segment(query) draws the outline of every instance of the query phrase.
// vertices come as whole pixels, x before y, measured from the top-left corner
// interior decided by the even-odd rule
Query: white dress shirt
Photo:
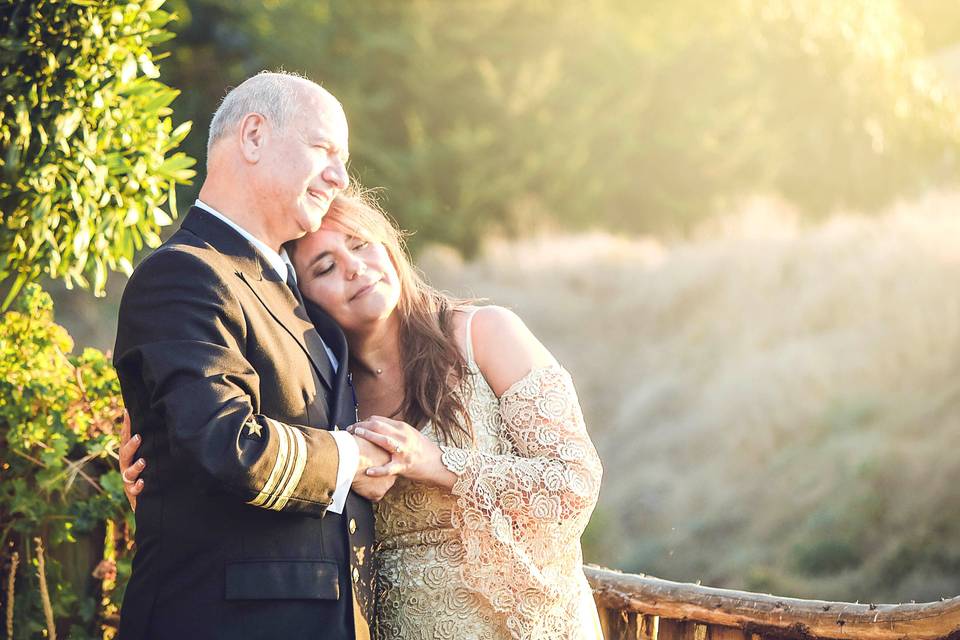
[[[359,448],[352,435],[344,431],[335,430],[330,432],[334,439],[338,449],[339,457],[336,485],[331,504],[327,510],[338,514],[342,513],[346,498],[351,486],[353,478],[359,466]],[[288,254],[281,247],[281,253],[278,253],[230,219],[207,204],[197,198],[195,206],[211,214],[235,230],[253,245],[271,265],[282,281],[286,282],[287,274],[287,264],[291,264]],[[339,365],[338,360],[327,345],[323,344],[335,373]]]

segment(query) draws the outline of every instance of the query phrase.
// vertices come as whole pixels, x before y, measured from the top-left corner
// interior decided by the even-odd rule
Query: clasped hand
[[[442,465],[440,448],[426,437],[422,433],[405,422],[379,416],[372,416],[347,428],[350,433],[379,447],[390,456],[389,461],[384,464],[367,468],[365,474],[372,477],[402,476],[415,481],[444,485],[448,473]]]

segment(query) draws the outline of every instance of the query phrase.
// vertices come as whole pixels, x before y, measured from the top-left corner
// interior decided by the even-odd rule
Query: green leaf
[[[153,217],[154,221],[158,226],[163,227],[170,225],[173,221],[169,215],[159,207],[153,207]]]
[[[182,123],[171,132],[170,137],[171,141],[175,144],[178,144],[185,138],[192,128],[192,121],[187,121]]]
[[[86,252],[90,242],[90,233],[88,227],[83,223],[74,237],[73,244],[73,248],[74,254],[79,255]]]
[[[9,308],[13,301],[20,292],[28,280],[28,273],[19,273],[7,294],[0,309],[0,311],[5,312]]]
[[[137,69],[137,60],[131,52],[126,58],[122,66],[120,73],[120,81],[124,84],[131,82],[136,77]]]
[[[146,76],[150,78],[155,78],[159,77],[160,73],[156,66],[153,63],[149,56],[145,55],[141,55],[139,58],[139,66]]]
[[[132,202],[128,208],[123,223],[126,226],[135,225],[140,219],[141,214],[140,203]]]
[[[171,89],[165,89],[155,92],[155,96],[142,107],[144,112],[150,113],[155,112],[168,105],[178,96],[179,92]]]

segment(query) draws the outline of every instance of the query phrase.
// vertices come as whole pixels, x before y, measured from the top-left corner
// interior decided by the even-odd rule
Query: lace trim
[[[487,599],[495,610],[504,615],[512,636],[517,639],[575,637],[580,623],[580,602],[583,578],[579,540],[596,503],[602,472],[600,461],[586,431],[575,389],[568,373],[559,365],[537,368],[510,386],[498,400],[503,423],[498,437],[508,453],[498,454],[441,445],[443,465],[458,476],[451,493],[457,498],[452,525],[459,532],[465,555],[461,570],[464,582]]]

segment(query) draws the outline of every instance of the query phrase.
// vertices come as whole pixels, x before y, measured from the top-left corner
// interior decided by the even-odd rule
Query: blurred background
[[[803,597],[868,601],[924,601],[960,594],[960,458],[953,452],[960,436],[960,7],[955,0],[589,0],[561,3],[526,0],[363,2],[340,0],[168,0],[163,8],[178,15],[160,68],[164,82],[182,92],[172,104],[175,122],[194,122],[182,148],[198,160],[196,180],[177,191],[182,216],[202,182],[207,125],[224,92],[258,70],[282,68],[306,74],[340,97],[351,125],[351,173],[367,187],[377,187],[387,211],[412,232],[411,248],[427,276],[443,289],[513,307],[572,373],[605,468],[603,492],[584,542],[586,561],[664,578]],[[123,275],[109,279],[105,300],[47,281],[61,321],[80,344],[111,348]]]

